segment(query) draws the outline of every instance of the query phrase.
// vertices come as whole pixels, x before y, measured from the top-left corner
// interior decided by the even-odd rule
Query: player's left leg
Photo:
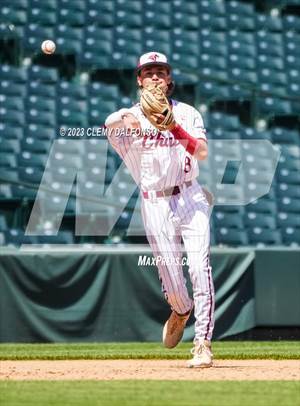
[[[188,366],[211,366],[212,358],[210,347],[214,325],[214,306],[215,302],[213,281],[210,263],[210,233],[209,220],[211,208],[207,201],[204,193],[199,185],[195,183],[181,194],[181,204],[179,205],[181,212],[181,232],[188,258],[189,264],[189,273],[193,288],[195,323],[195,335],[194,342],[195,346],[194,350],[195,365]]]

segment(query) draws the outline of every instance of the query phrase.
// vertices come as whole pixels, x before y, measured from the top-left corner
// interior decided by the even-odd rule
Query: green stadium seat
[[[5,80],[1,80],[0,83],[0,94],[6,95],[9,96],[16,96],[21,98],[25,97],[26,93],[26,88],[25,84],[17,84],[11,81]]]
[[[141,13],[134,13],[129,10],[123,10],[117,10],[115,14],[114,23],[114,24],[119,25],[123,25],[127,27],[136,27],[141,28],[143,25],[143,17]],[[145,14],[145,18],[150,25],[151,23],[148,18],[148,14],[146,11]],[[157,22],[156,20],[156,24],[159,24],[161,18],[160,14]]]
[[[266,213],[271,215],[275,215],[277,211],[277,206],[276,201],[273,201],[264,197],[262,197],[246,205],[246,208],[245,206],[247,212],[253,212]]]
[[[82,157],[77,154],[71,153],[64,153],[59,151],[53,155],[49,155],[49,161],[50,167],[59,167],[63,166],[67,168],[74,168],[79,169],[83,168],[82,161]]]
[[[300,139],[300,135],[298,131],[296,130],[289,130],[284,128],[276,127],[272,132],[272,139],[274,143],[277,143],[282,144],[280,143],[289,144],[299,144]],[[299,169],[300,171],[300,166]]]
[[[228,15],[227,20],[227,25],[229,29],[238,29],[242,31],[254,31],[256,27],[256,23],[254,18],[251,14],[251,16],[243,15],[236,13],[232,13]]]
[[[300,189],[299,185],[295,185],[284,183],[279,183],[277,186],[276,190],[276,194],[279,198],[288,197],[292,198],[296,198],[300,199]],[[0,143],[0,147],[1,149],[1,145]]]
[[[234,13],[238,14],[242,16],[251,16],[255,14],[255,9],[253,4],[246,3],[239,1],[232,0],[228,2],[226,2],[226,11],[229,13]]]
[[[130,55],[124,51],[123,52],[115,52],[111,55],[110,64],[111,68],[119,69],[121,64],[123,69],[135,69],[137,60],[136,55]]]
[[[12,81],[15,83],[26,83],[27,79],[27,70],[24,68],[18,68],[8,65],[4,64],[6,65],[0,65],[0,81],[4,80],[5,81]]]
[[[1,123],[0,121],[0,137],[6,139],[16,139],[20,140],[23,138],[23,134],[24,132],[23,127],[21,127],[5,124],[7,123]]]
[[[44,171],[37,167],[22,167],[24,168],[19,168],[19,172],[18,175],[20,181],[28,183],[40,184]]]
[[[268,96],[269,97],[262,98],[258,98],[256,99],[257,107],[258,111],[262,114],[267,115],[265,114],[272,116],[277,115],[281,116],[282,115],[291,115],[292,113],[291,102],[287,100],[284,100],[276,99],[272,97]]]
[[[243,246],[248,244],[248,239],[247,234],[245,231],[234,228],[222,227],[220,228],[216,228],[215,231],[215,239],[217,244],[220,245],[237,246],[241,245]]]
[[[59,110],[57,115],[57,119],[61,126],[71,127],[70,126],[85,128],[87,124],[87,118],[85,113],[82,113],[76,110],[72,110],[64,107],[60,110]]]
[[[281,212],[285,212],[300,213],[300,199],[287,197],[284,197],[277,200],[278,204],[278,210]]]
[[[27,97],[26,105],[27,109],[32,109],[32,108],[40,111],[55,112],[56,110],[56,104],[54,99],[49,98],[41,96],[31,95]]]
[[[107,69],[112,68],[110,65],[110,56],[109,54],[105,55],[95,53],[87,51],[88,52],[83,52],[80,56],[79,60],[80,64],[83,68],[87,68],[92,70],[95,69]]]
[[[199,26],[199,17],[196,15],[189,14],[180,12],[175,12],[172,17],[173,17],[173,23],[172,21],[173,26],[180,26],[185,29],[194,30],[198,30]],[[165,26],[167,29],[167,24]],[[169,26],[168,26],[169,29],[171,27]]]
[[[73,10],[84,11],[86,6],[86,1],[84,0],[60,0],[60,6],[64,8]]]
[[[201,12],[203,12],[216,15],[225,15],[226,12],[225,7],[225,3],[222,1],[216,2],[212,2],[208,0],[200,0],[198,3],[200,13]],[[184,8],[185,3],[186,2],[182,2]]]
[[[285,228],[281,229],[282,239],[284,244],[295,246],[299,246],[300,244],[300,228],[290,227]]]
[[[55,11],[57,9],[59,0],[49,0],[41,2],[40,0],[28,0],[30,8],[41,8]]]
[[[256,68],[256,63],[254,58],[240,55],[238,54],[230,54],[227,59],[229,71],[233,68],[239,68],[243,70],[255,70]]]
[[[61,110],[66,108],[74,112],[76,111],[80,113],[86,113],[87,109],[87,102],[82,100],[78,101],[68,96],[62,96],[61,98],[57,100],[57,105],[58,111],[62,111]]]
[[[32,65],[28,71],[28,74],[29,80],[35,81],[39,81],[43,83],[56,83],[58,80],[58,72],[56,68],[43,67],[36,65]]]
[[[170,6],[167,10],[166,6],[165,8],[161,8],[160,12],[176,12],[192,14],[197,15],[198,13],[197,0],[196,2],[192,1],[193,2],[185,1],[178,1],[178,0],[172,3],[173,9],[171,10]],[[152,7],[154,6],[152,2],[150,2],[150,6]],[[156,8],[156,3],[155,6]]]
[[[91,8],[87,11],[86,18],[86,24],[89,25],[93,24],[102,27],[112,27],[115,25],[114,14],[112,13],[107,13],[98,8],[98,2],[96,7],[95,5],[95,8]]]
[[[207,99],[218,100],[223,100],[228,99],[230,98],[230,94],[229,87],[226,85],[221,85],[211,81],[207,81],[203,82],[201,80],[198,86],[200,97],[206,100],[205,101],[209,100]]]
[[[87,97],[87,87],[76,83],[65,81],[60,81],[58,84],[58,88],[57,88],[59,97],[60,96],[67,96],[72,97],[76,99],[86,99]]]
[[[186,43],[179,39],[174,39],[172,46],[173,52],[175,53],[179,53],[179,54],[184,56],[185,58],[185,55],[188,56],[191,54],[193,55],[191,56],[199,56],[199,47],[197,43],[192,42]],[[153,47],[152,49],[157,49]],[[170,48],[169,50],[169,55],[170,53]]]
[[[14,152],[0,152],[0,167],[17,167],[17,161],[16,156]]]
[[[277,57],[270,58],[268,55],[264,54],[259,54],[256,61],[259,72],[263,69],[271,69],[272,71],[275,69],[279,71],[280,71],[284,70],[284,66],[285,62],[283,58]]]
[[[41,83],[38,81],[29,81],[27,85],[27,92],[30,96],[31,95],[41,96],[54,98],[56,94],[56,90],[55,86],[48,84]]]
[[[8,228],[8,227],[7,223],[6,218],[5,216],[0,214],[0,230],[3,231],[7,230]]]
[[[103,0],[100,2],[97,0],[85,0],[86,5],[87,9],[92,9],[96,8],[98,9],[103,13],[109,14],[114,12],[115,6],[115,2],[113,2],[110,0]]]
[[[252,58],[256,57],[256,47],[254,44],[250,44],[244,43],[239,41],[239,39],[236,39],[236,40],[228,42],[228,51],[233,54],[243,55],[248,57],[252,57]]]
[[[55,10],[51,10],[43,8],[42,7],[41,9],[40,4],[36,7],[30,8],[27,15],[28,17],[28,23],[31,24],[31,23],[48,26],[53,26],[57,23]]]
[[[300,214],[298,213],[282,212],[278,212],[277,218],[277,222],[278,226],[282,228],[287,227],[295,227],[300,228]]]
[[[51,146],[52,142],[49,140],[40,140],[30,137],[26,137],[26,138],[22,140],[21,145],[22,151],[36,152],[39,153],[49,153]]]
[[[227,66],[227,62],[225,57],[221,56],[218,56],[205,53],[201,53],[199,57],[199,65],[213,68],[222,70],[226,70]]]
[[[284,183],[291,184],[300,185],[300,174],[299,170],[291,170],[286,168],[282,168],[276,172],[276,177],[278,182],[280,183]]]
[[[235,81],[240,82],[248,83],[252,85],[255,85],[257,82],[257,76],[256,71],[252,70],[244,69],[242,69],[235,67],[231,69],[230,74],[230,78]]]
[[[271,230],[267,228],[255,227],[253,228],[248,228],[247,232],[249,239],[249,243],[252,245],[278,245],[282,243],[282,240],[280,230]]]
[[[25,133],[26,137],[31,137],[35,139],[53,140],[56,136],[56,132],[55,128],[47,126],[32,123],[28,125],[25,131]]]
[[[82,45],[81,40],[77,40],[63,37],[57,37],[56,39],[57,49],[57,53],[69,55],[72,54],[80,54],[82,49]]]
[[[275,17],[275,16],[263,14],[261,13],[256,13],[256,29],[259,30],[265,30],[269,32],[281,32],[283,28],[282,19],[280,16]]]
[[[244,219],[245,226],[248,228],[252,228],[256,227],[267,228],[273,230],[275,230],[277,227],[276,219],[272,215],[268,215],[264,213],[252,212],[250,211],[245,214]]]
[[[107,41],[112,43],[114,38],[114,31],[110,28],[104,28],[92,25],[88,25],[90,26],[85,27],[84,35],[85,39],[90,38],[97,40]],[[115,27],[118,36],[126,35],[129,32],[131,32],[131,30],[124,27]],[[140,38],[140,33],[138,29],[133,31],[138,31]]]
[[[1,190],[1,185],[4,181],[9,183],[13,183],[18,182],[20,181],[18,172],[18,168],[8,167],[1,167],[0,170],[0,188]]]
[[[143,50],[143,52],[150,52],[154,49],[158,52],[162,53],[166,55],[171,55],[171,49],[170,44],[169,42],[163,43],[157,40],[156,40],[149,39],[144,41]]]
[[[114,43],[114,51],[123,53],[128,52],[128,54],[131,54],[135,56],[136,59],[136,55],[141,55],[143,52],[143,48],[144,50],[142,43],[133,42],[129,42],[125,39],[121,38],[118,38]]]
[[[24,100],[19,98],[20,97],[12,96],[8,96],[0,94],[0,108],[4,107],[5,108],[9,110],[16,110],[22,112],[24,111]]]
[[[243,219],[244,218],[236,216],[235,213],[229,213],[215,210],[214,212],[213,210],[213,220],[215,227],[220,228],[224,227],[242,229],[244,228],[244,224]]]
[[[287,14],[282,16],[283,24],[284,31],[300,31],[300,17],[296,15],[289,15]]]
[[[0,24],[5,23],[17,25],[25,25],[27,22],[27,14],[25,10],[18,10],[11,7],[4,7],[6,6],[0,8]]]
[[[42,170],[45,166],[48,158],[48,154],[44,154],[32,153],[28,151],[22,151],[17,157],[18,167],[40,167]]]
[[[230,130],[236,131],[240,129],[240,124],[238,116],[231,115],[222,113],[223,112],[213,112],[210,116],[210,125],[213,129],[220,128],[224,129],[225,130]]]
[[[85,15],[84,11],[76,10],[73,9],[73,6],[71,9],[63,7],[58,9],[57,19],[57,23],[60,24],[64,24],[72,26],[76,26],[80,27],[84,26],[85,22]]]
[[[49,125],[55,127],[56,125],[56,118],[54,113],[46,111],[40,111],[36,109],[32,108],[26,112],[26,123],[33,123],[43,125]]]
[[[0,121],[6,123],[10,123],[14,125],[20,126],[24,126],[25,124],[25,119],[24,112],[20,111],[7,109],[3,107],[1,107],[0,110]]]
[[[150,10],[145,10],[142,21],[142,18],[141,20],[141,25],[143,20],[145,25],[148,26],[154,27],[157,29],[170,29],[172,26],[172,22],[171,15],[173,14],[163,14],[158,11]]]
[[[95,97],[100,99],[101,100],[118,100],[120,97],[119,90],[117,86],[115,85],[111,85],[100,82],[90,82],[88,86],[88,91],[89,97]]]
[[[213,31],[226,31],[227,27],[227,21],[225,16],[221,16],[207,13],[204,13],[199,15],[199,17],[198,26],[202,27],[209,28]],[[197,29],[196,24],[194,24],[193,29]]]
[[[72,27],[68,25],[64,24],[58,24],[56,27],[55,38],[57,39],[62,38],[67,39],[73,41],[82,41],[84,36],[83,29],[81,28]],[[87,29],[90,28],[89,26]]]
[[[27,9],[29,5],[30,0],[2,0],[2,6],[5,7],[11,7],[14,9],[20,9],[27,10]]]
[[[20,141],[17,139],[12,139],[2,138],[0,135],[0,152],[6,152],[19,153],[20,151]]]

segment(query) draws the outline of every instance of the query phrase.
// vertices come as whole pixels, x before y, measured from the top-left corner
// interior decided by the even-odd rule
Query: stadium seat
[[[248,244],[248,239],[247,234],[245,231],[234,228],[220,227],[222,228],[216,228],[215,231],[215,235],[216,243],[220,245],[221,243],[222,245],[235,246],[241,245],[243,246]]]
[[[24,110],[24,100],[23,100],[18,97],[14,96],[7,96],[3,94],[0,94],[0,108],[3,107],[4,107],[9,110],[25,111]]]
[[[0,123],[0,136],[1,138],[10,139],[14,139],[21,140],[24,132],[23,127],[21,127],[5,124],[7,123]]]
[[[43,96],[46,97],[50,98],[54,98],[56,94],[56,90],[55,86],[48,84],[41,84],[40,81],[29,81],[27,85],[27,91],[29,95]]]
[[[12,183],[19,182],[20,179],[19,178],[18,170],[17,168],[7,167],[1,167],[0,170],[0,184],[5,181],[5,182]]]
[[[272,215],[276,215],[277,210],[277,206],[276,201],[273,201],[264,197],[262,197],[250,203],[245,206],[246,210],[246,212],[251,212],[266,213]]]
[[[32,153],[28,151],[22,151],[17,157],[18,167],[38,167],[42,169],[46,166],[47,158],[48,160],[48,156],[49,155],[45,154]]]
[[[45,83],[56,83],[58,80],[58,73],[57,69],[48,67],[46,68],[36,65],[32,65],[30,69],[28,70],[28,74],[29,80],[36,81],[36,80]]]
[[[17,139],[2,138],[0,135],[0,152],[4,152],[19,153],[20,151],[20,141]]]
[[[65,24],[67,25],[76,27],[76,26],[80,27],[84,26],[85,22],[85,16],[84,11],[78,10],[74,10],[73,7],[71,8],[62,7],[57,10],[58,11],[57,18],[57,23],[60,24]]]
[[[264,213],[262,213],[247,211],[244,217],[245,226],[248,228],[252,228],[256,227],[267,228],[272,229],[272,230],[277,228],[276,220],[273,215],[268,215]]]
[[[19,171],[19,176],[18,174],[19,179],[23,182],[30,183],[35,183],[39,184],[41,181],[44,171],[39,168],[35,167],[29,167],[21,168],[20,166]]]
[[[115,17],[114,24],[119,25],[123,25],[127,27],[130,27],[135,28],[133,27],[141,28],[143,24],[143,18],[142,14],[138,12],[136,13],[129,11],[131,10],[126,10],[122,9],[124,10],[117,10],[115,14]],[[163,27],[165,25],[161,25],[163,20],[164,22],[170,17],[166,16],[162,16],[158,14],[156,19],[155,20],[154,25],[155,25]],[[147,12],[146,10],[144,17],[148,24],[153,24],[153,18],[152,13],[155,14],[152,12]],[[167,17],[163,19],[162,17]]]
[[[289,130],[284,128],[278,127],[276,127],[272,132],[272,139],[274,143],[293,144],[298,144],[300,143],[300,139],[299,134],[297,130]],[[300,171],[300,167],[299,165],[299,169]]]
[[[45,97],[44,96],[34,95],[29,95],[26,100],[27,104],[27,109],[35,109],[39,111],[43,111],[50,112],[54,113],[56,110],[56,104],[54,99]]]
[[[296,170],[292,170],[285,168],[278,170],[276,174],[277,180],[280,183],[284,183],[291,184],[300,185],[300,172]]]
[[[275,16],[258,13],[256,13],[256,29],[259,30],[265,30],[269,32],[281,32],[283,27],[282,20],[280,16],[276,17]]]
[[[0,81],[4,80],[7,81],[12,81],[15,83],[26,83],[27,79],[27,70],[24,68],[19,68],[4,64],[5,65],[0,65]]]
[[[249,239],[249,243],[255,245],[278,245],[282,243],[282,241],[281,234],[279,230],[271,230],[267,228],[255,227],[253,228],[249,228],[248,227],[247,232]]]
[[[278,99],[268,96],[269,97],[255,99],[257,100],[257,108],[260,113],[266,115],[266,114],[272,116],[277,115],[281,116],[282,115],[291,115],[292,111],[291,104],[291,102],[287,100],[282,100]]]
[[[25,49],[27,49],[34,52],[38,49],[40,49],[40,47],[45,38],[52,39],[57,37],[54,34],[54,27],[46,27],[42,25],[34,23],[31,23],[26,26],[24,35],[22,40],[24,45]]]
[[[26,137],[21,141],[21,145],[22,151],[27,151],[37,153],[49,153],[51,146],[51,141],[47,140],[40,140],[30,137]]]
[[[3,167],[15,167],[17,166],[17,162],[15,153],[13,152],[0,152],[0,166]]]
[[[40,111],[34,108],[32,108],[27,111],[26,118],[26,123],[33,123],[43,125],[49,125],[55,127],[56,125],[56,118],[54,113],[53,112],[45,111]]]
[[[295,185],[284,183],[279,183],[277,186],[276,191],[276,195],[280,198],[286,197],[295,198],[299,198],[300,200],[300,189],[299,185]]]
[[[75,99],[86,99],[87,97],[87,90],[86,86],[81,85],[77,83],[66,81],[60,81],[58,84],[57,92],[58,90],[58,95],[63,96],[67,96],[72,97]]]
[[[56,137],[56,132],[55,128],[47,126],[40,125],[31,123],[32,124],[28,124],[27,128],[25,130],[25,134],[27,137],[31,137],[35,139],[39,139],[52,140]]]
[[[205,28],[209,28],[213,31],[226,31],[227,27],[227,20],[225,16],[216,15],[208,13],[201,13],[199,17],[199,22],[200,26]],[[193,27],[194,30],[197,27]]]
[[[57,22],[55,10],[51,10],[41,7],[41,3],[38,4],[38,5],[32,8],[29,8],[27,16],[29,24],[33,23],[41,25],[50,26],[54,26]]]
[[[277,215],[277,221],[278,227],[284,228],[287,227],[293,227],[300,228],[300,213],[282,212],[281,210]]]
[[[227,20],[228,21],[227,25],[229,29],[238,29],[242,31],[251,31],[255,30],[256,24],[256,22],[253,15],[242,15],[238,13],[232,13],[228,15]]]
[[[284,244],[292,245],[292,246],[296,245],[299,246],[300,244],[300,228],[290,227],[285,228],[281,229],[282,239]]]
[[[14,82],[6,80],[2,80],[1,82],[0,80],[0,93],[4,95],[11,96],[15,96],[20,98],[24,98],[26,94],[26,85],[24,84],[15,84]]]
[[[25,10],[19,10],[3,6],[5,7],[1,7],[0,12],[0,23],[5,23],[9,22],[10,24],[19,25],[25,25],[27,22],[27,14]]]
[[[279,198],[277,201],[278,206],[278,210],[281,212],[286,212],[299,213],[300,211],[300,199],[287,197],[282,197],[284,198]]]
[[[238,216],[237,217],[235,213],[221,212],[223,211],[214,210],[213,213],[213,221],[215,226],[219,228],[225,227],[226,228],[232,228],[243,229],[244,225],[243,218]]]
[[[226,11],[225,7],[225,3],[222,1],[216,2],[212,2],[208,0],[200,0],[198,3],[200,11],[216,15],[225,15]],[[185,2],[182,2],[184,5],[185,6]]]

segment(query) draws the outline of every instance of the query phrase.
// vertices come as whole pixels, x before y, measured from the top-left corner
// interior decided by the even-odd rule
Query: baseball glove
[[[171,106],[166,96],[161,88],[157,85],[154,84],[142,89],[141,93],[140,102],[141,108],[144,114],[153,126],[162,131],[169,130],[175,126],[175,121],[172,110]]]

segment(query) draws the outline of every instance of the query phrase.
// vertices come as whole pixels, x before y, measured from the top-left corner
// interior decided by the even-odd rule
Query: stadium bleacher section
[[[0,14],[0,40],[4,50],[0,68],[0,244],[40,243],[51,242],[63,243],[93,241],[92,233],[98,225],[115,217],[113,203],[124,204],[129,199],[126,192],[134,183],[126,171],[119,172],[113,179],[121,160],[103,140],[87,139],[83,142],[65,142],[59,134],[60,128],[99,128],[110,112],[133,103],[136,92],[133,70],[140,54],[154,49],[167,54],[173,64],[178,93],[202,111],[212,147],[209,160],[200,166],[200,180],[212,190],[221,175],[220,190],[227,184],[236,184],[232,198],[243,199],[265,190],[269,182],[267,174],[273,169],[268,150],[260,144],[253,152],[246,141],[269,140],[281,154],[270,189],[261,198],[245,206],[230,204],[216,198],[211,224],[213,244],[230,245],[300,245],[300,93],[300,1],[262,2],[232,1],[159,1],[35,0],[2,0]],[[54,215],[58,207],[63,210],[65,201],[60,194],[74,179],[70,168],[76,167],[84,180],[72,188],[73,193],[90,199],[75,201],[74,196],[69,199],[59,236],[51,235],[51,227],[44,230],[49,236],[24,236],[24,229],[48,160],[52,171],[48,175],[48,184],[54,191],[43,209]],[[131,239],[125,235],[138,195],[135,191],[112,233],[126,241]],[[43,57],[40,53],[40,43],[47,38],[56,40],[57,50],[55,57]],[[74,236],[75,211],[91,224],[85,236]],[[110,190],[107,208],[92,200],[98,195],[101,182]],[[66,64],[68,55],[74,55],[74,75],[70,78],[62,75],[61,64]],[[243,176],[237,179],[238,167],[231,164],[242,160],[244,164]],[[141,221],[134,215],[132,226],[139,233],[142,229]],[[48,158],[54,140],[60,151]],[[130,72],[133,80],[124,89],[125,75]],[[102,156],[107,153],[106,163]]]

